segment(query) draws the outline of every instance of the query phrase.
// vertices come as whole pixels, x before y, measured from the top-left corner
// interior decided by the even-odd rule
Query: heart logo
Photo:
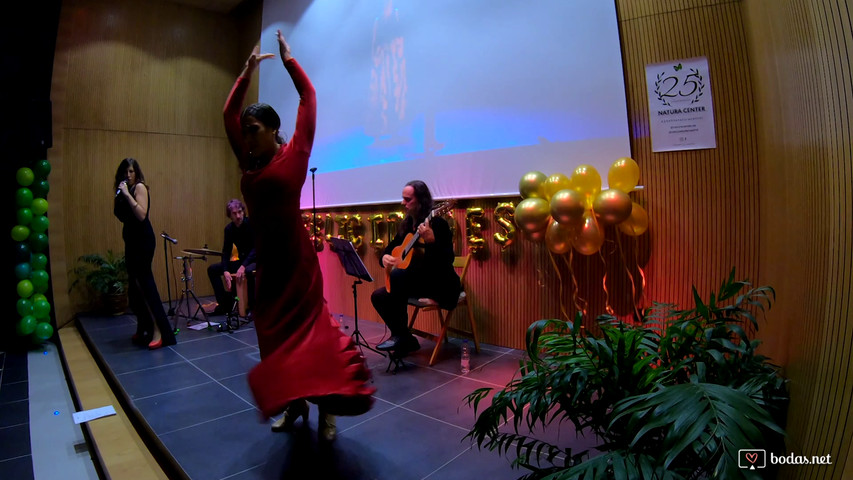
[[[757,452],[752,452],[750,453],[746,453],[745,456],[746,460],[753,464],[758,460],[758,456]]]

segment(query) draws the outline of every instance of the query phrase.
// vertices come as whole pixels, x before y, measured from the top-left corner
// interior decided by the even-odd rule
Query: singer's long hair
[[[127,170],[132,166],[136,173],[136,184],[145,183],[144,175],[138,161],[131,157],[127,157],[121,161],[115,174],[115,179],[113,189],[117,190],[121,182],[127,180]]]

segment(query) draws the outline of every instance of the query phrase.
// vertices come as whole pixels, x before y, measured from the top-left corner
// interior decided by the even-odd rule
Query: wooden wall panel
[[[229,198],[239,197],[239,170],[223,133],[221,108],[259,32],[260,9],[248,9],[233,17],[160,1],[151,2],[79,0],[63,3],[52,84],[54,147],[48,154],[53,166],[51,201],[51,267],[57,323],[64,324],[81,308],[82,299],[77,291],[69,297],[67,272],[81,254],[123,249],[120,224],[112,214],[113,178],[120,159],[131,156],[139,160],[151,189],[150,217],[156,234],[164,230],[179,240],[168,256],[181,255],[181,248],[220,247],[225,223],[224,206]],[[154,274],[164,301],[167,297],[163,242],[158,238],[154,261]],[[212,295],[204,261],[195,261],[195,292],[199,295]],[[180,262],[170,263],[172,298],[179,296],[174,280],[180,280]],[[255,84],[248,98],[258,96]]]
[[[851,113],[853,109],[853,86],[850,61],[853,39],[849,1],[821,1],[789,0],[776,2],[749,1],[744,3],[749,33],[750,61],[754,77],[758,123],[761,218],[761,281],[775,286],[779,297],[766,350],[783,359],[792,395],[788,429],[790,437],[788,450],[800,455],[832,455],[833,466],[800,466],[782,470],[781,478],[813,479],[848,478],[853,464],[850,456],[853,427],[851,356],[853,349],[853,319],[851,315],[851,283],[853,275],[853,245],[851,241],[851,208],[853,204],[853,137],[851,133]]]

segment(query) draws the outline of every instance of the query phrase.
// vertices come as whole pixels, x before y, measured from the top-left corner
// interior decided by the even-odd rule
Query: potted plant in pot
[[[93,291],[98,295],[100,303],[107,312],[113,314],[120,314],[126,311],[128,303],[127,295],[128,277],[125,257],[123,253],[117,255],[109,249],[105,255],[97,253],[89,254],[78,257],[78,266],[71,270],[75,279],[71,285],[69,291],[75,287],[82,281]]]
[[[755,314],[769,307],[776,294],[771,287],[752,288],[747,281],[734,281],[734,270],[706,303],[693,288],[695,307],[681,311],[673,305],[657,304],[645,311],[640,325],[629,324],[607,315],[599,317],[602,335],[590,336],[581,327],[581,313],[571,322],[543,319],[531,325],[527,333],[527,359],[520,362],[519,375],[495,394],[490,405],[482,410],[468,436],[481,448],[516,454],[515,463],[530,470],[524,479],[660,479],[759,478],[757,471],[741,467],[758,458],[740,458],[742,449],[762,449],[779,453],[783,450],[783,425],[789,399],[784,380],[767,358],[755,353],[759,342],[746,333],[759,330]],[[577,432],[596,435],[598,452],[574,452],[531,437],[528,430],[571,421]],[[478,389],[465,398],[476,411],[491,389]]]

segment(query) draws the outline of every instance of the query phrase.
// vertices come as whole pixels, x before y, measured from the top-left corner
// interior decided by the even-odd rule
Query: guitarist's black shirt
[[[435,241],[429,244],[417,243],[410,254],[414,255],[409,266],[406,270],[408,276],[418,277],[418,281],[409,283],[414,291],[406,292],[406,296],[420,298],[424,297],[431,298],[437,301],[443,309],[451,310],[456,307],[461,286],[458,275],[453,266],[455,256],[453,248],[452,235],[447,221],[437,216],[431,219],[430,224],[435,236]],[[413,225],[410,230],[400,231],[386,248],[384,253],[390,255],[394,248],[402,244],[407,234],[415,232],[417,226]]]

